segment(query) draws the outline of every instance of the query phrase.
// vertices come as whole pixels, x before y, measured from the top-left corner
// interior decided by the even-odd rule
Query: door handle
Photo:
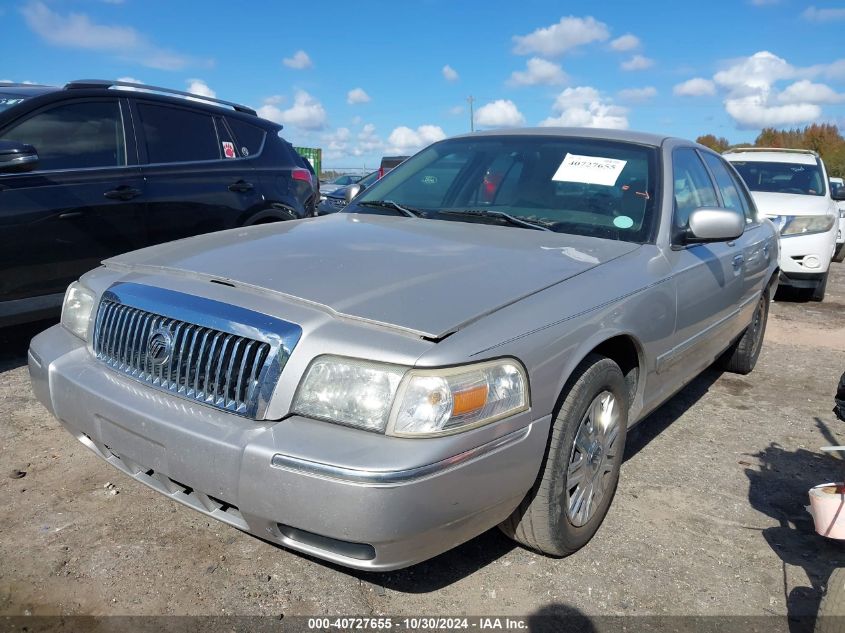
[[[736,255],[733,259],[733,267],[736,269],[740,267],[741,267],[744,262],[744,258],[743,255]]]
[[[118,200],[127,201],[141,195],[141,190],[126,185],[122,185],[114,189],[106,192],[105,191],[104,196],[105,198]]]
[[[254,187],[252,183],[242,180],[238,180],[228,186],[229,191],[240,193],[245,193],[251,191]]]

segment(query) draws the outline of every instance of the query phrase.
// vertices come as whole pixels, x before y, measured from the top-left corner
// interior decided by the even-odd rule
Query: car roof
[[[519,128],[500,130],[493,130],[474,132],[457,136],[452,138],[488,137],[505,136],[556,136],[607,140],[634,143],[659,147],[670,137],[663,135],[624,130],[596,128],[539,127]]]
[[[37,96],[60,90],[60,88],[53,86],[49,86],[29,84],[0,83],[0,93],[6,94],[12,96],[19,96],[24,98]]]
[[[733,150],[723,154],[724,158],[730,161],[747,162],[765,162],[815,165],[817,160],[815,154],[800,150],[793,152],[781,150],[775,151],[751,151]]]

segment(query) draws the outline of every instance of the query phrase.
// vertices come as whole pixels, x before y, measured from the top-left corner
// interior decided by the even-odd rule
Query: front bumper
[[[835,249],[836,229],[825,233],[789,236],[780,238],[779,266],[782,272],[788,274],[792,273],[817,275],[821,276],[827,271]],[[814,267],[807,265],[811,262],[818,264]]]
[[[436,556],[498,524],[516,507],[537,476],[548,435],[550,416],[532,421],[528,410],[523,427],[475,448],[432,463],[415,462],[410,451],[403,465],[380,470],[378,455],[390,450],[393,442],[431,442],[427,439],[406,440],[380,436],[374,445],[372,433],[296,417],[278,421],[255,422],[153,390],[104,366],[93,358],[81,341],[57,325],[34,338],[28,356],[34,393],[70,433],[101,458],[146,485],[198,511],[280,545],[350,567],[371,570],[392,570]],[[328,431],[359,464],[371,459],[372,468],[357,468],[323,461],[315,434],[324,439]]]

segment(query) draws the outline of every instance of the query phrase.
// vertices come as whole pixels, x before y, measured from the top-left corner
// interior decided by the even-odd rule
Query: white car
[[[731,162],[746,182],[760,214],[771,219],[779,230],[781,246],[779,260],[781,285],[810,290],[812,300],[822,301],[825,295],[829,266],[836,249],[839,214],[837,203],[831,193],[824,164],[816,153],[810,150],[770,148],[739,148],[725,152],[724,157]]]
[[[837,262],[842,262],[845,258],[845,201],[839,201],[838,205],[839,209],[839,226],[837,234],[837,245],[835,254],[833,260]],[[836,188],[841,187],[845,187],[845,180],[840,177],[830,177],[829,180],[831,187],[831,191],[835,192]]]

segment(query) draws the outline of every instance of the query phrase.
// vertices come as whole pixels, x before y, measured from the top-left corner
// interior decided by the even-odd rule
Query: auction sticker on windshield
[[[615,184],[627,161],[618,159],[578,155],[568,153],[551,179],[555,181],[611,186]]]

